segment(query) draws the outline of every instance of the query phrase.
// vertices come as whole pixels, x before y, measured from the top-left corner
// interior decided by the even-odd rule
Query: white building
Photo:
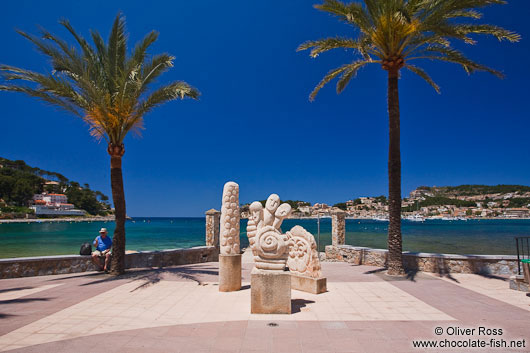
[[[73,204],[67,203],[67,196],[63,194],[58,194],[50,193],[52,194],[43,193],[33,195],[34,205],[29,207],[35,211],[35,215],[71,215],[84,216],[86,211],[75,209]]]

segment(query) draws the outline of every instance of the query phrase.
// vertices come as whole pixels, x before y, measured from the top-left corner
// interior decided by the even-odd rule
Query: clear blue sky
[[[316,1],[300,0],[276,1],[174,1],[170,2],[122,1],[19,1],[4,2],[0,24],[3,41],[0,62],[45,72],[50,66],[14,28],[36,33],[38,24],[65,38],[70,37],[57,22],[66,17],[79,32],[89,37],[88,29],[98,29],[106,38],[116,13],[121,10],[126,17],[132,45],[153,28],[161,33],[159,40],[152,48],[152,53],[168,52],[176,56],[175,65],[160,81],[185,80],[203,92],[200,101],[173,101],[148,115],[142,138],[128,136],[123,164],[128,214],[132,216],[200,216],[211,207],[219,208],[224,181],[234,180],[239,183],[242,203],[265,198],[274,191],[284,199],[297,199],[332,204],[365,195],[387,195],[387,163],[388,133],[385,72],[376,65],[364,69],[342,94],[337,97],[333,84],[324,88],[313,104],[308,101],[308,94],[328,70],[351,60],[349,52],[330,52],[311,60],[306,52],[296,53],[295,48],[305,40],[351,33],[352,28],[311,7]],[[503,81],[483,72],[467,77],[461,68],[451,64],[429,63],[424,65],[443,90],[440,96],[422,80],[405,71],[400,79],[403,195],[420,185],[497,184],[530,184],[529,112],[528,108],[530,73],[528,62],[530,51],[529,1],[511,0],[508,5],[488,9],[484,20],[519,32],[524,39],[515,45],[481,37],[478,45],[464,47],[469,56],[504,72],[507,77]],[[105,144],[94,141],[83,122],[36,100],[18,94],[2,92],[0,96],[2,133],[0,140],[0,157],[24,160],[31,165],[58,172],[110,195],[110,169]]]

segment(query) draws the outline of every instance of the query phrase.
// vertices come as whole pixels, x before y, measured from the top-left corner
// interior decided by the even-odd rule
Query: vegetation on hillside
[[[0,157],[0,197],[4,202],[0,210],[5,213],[28,213],[33,212],[27,207],[32,199],[33,195],[44,192],[55,193],[63,193],[68,197],[68,202],[73,204],[76,208],[84,210],[93,215],[108,215],[110,208],[108,201],[108,197],[99,191],[95,191],[91,190],[88,184],[81,185],[75,181],[71,181],[61,174],[40,169],[40,168],[28,166],[24,161],[19,160],[13,161]],[[46,185],[47,180],[57,182],[57,184],[50,184]]]
[[[467,201],[451,198],[439,196],[434,197],[427,197],[423,200],[413,205],[406,207],[402,208],[402,212],[411,212],[415,211],[419,208],[423,207],[434,206],[453,205],[459,207],[476,207],[476,201]]]
[[[518,185],[499,185],[466,185],[454,186],[434,187],[422,186],[417,189],[422,190],[429,191],[435,194],[449,194],[461,196],[483,195],[490,194],[524,193],[526,192],[530,192],[530,186]]]

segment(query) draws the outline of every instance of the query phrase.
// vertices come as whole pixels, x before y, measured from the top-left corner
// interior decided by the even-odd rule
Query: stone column
[[[241,275],[242,271],[241,264],[240,241],[240,222],[239,199],[239,185],[234,182],[227,182],[224,186],[223,193],[220,223],[220,244],[219,267],[219,291],[224,292],[236,291],[241,289]]]
[[[345,245],[345,212],[341,211],[337,211],[332,214],[332,246]]]
[[[219,248],[219,240],[220,222],[220,218],[221,212],[214,209],[211,209],[206,212],[206,246],[214,246]]]

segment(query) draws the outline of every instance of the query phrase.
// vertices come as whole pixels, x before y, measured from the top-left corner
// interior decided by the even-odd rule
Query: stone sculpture
[[[239,237],[240,225],[239,200],[239,185],[234,182],[227,182],[224,186],[223,191],[220,226],[220,253],[223,255],[233,255],[240,254],[240,241]]]
[[[301,226],[296,226],[286,233],[291,240],[293,242],[289,252],[289,257],[287,261],[287,265],[291,273],[302,276],[314,278],[320,278],[322,277],[320,261],[314,236]]]
[[[263,222],[262,226],[272,226],[274,222],[275,218],[275,213],[278,208],[280,204],[280,199],[279,195],[275,194],[271,194],[267,199],[264,211]],[[260,228],[259,224],[257,228]]]
[[[285,268],[289,253],[289,248],[292,243],[287,234],[282,234],[280,228],[283,221],[291,212],[291,206],[288,204],[280,204],[280,197],[276,194],[271,194],[267,200],[264,209],[258,201],[250,205],[250,218],[247,225],[247,234],[254,257],[256,269],[265,270],[284,270]]]
[[[257,253],[254,246],[255,242],[255,237],[257,232],[258,226],[263,219],[263,207],[261,203],[256,201],[249,206],[249,210],[250,214],[247,225],[247,236],[249,240],[249,244],[253,254],[255,257]]]

